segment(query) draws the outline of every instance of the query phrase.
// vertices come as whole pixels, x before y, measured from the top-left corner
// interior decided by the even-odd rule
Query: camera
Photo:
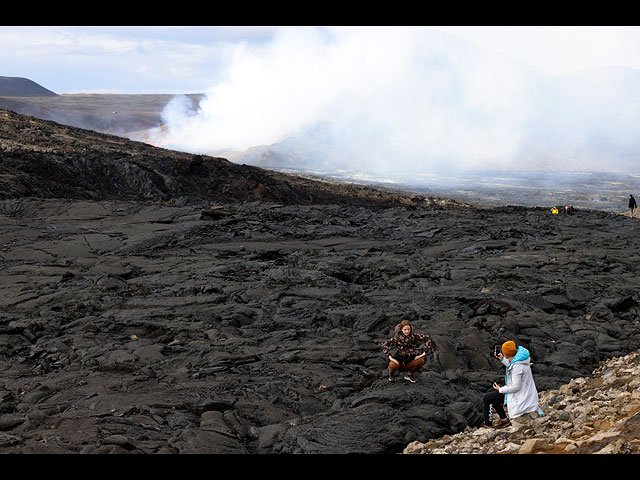
[[[499,345],[495,345],[494,348],[494,355],[497,356],[502,353],[501,350],[501,346]]]

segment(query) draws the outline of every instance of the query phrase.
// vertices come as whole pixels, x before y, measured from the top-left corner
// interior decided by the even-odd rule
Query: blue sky
[[[281,29],[277,27],[140,26],[112,27],[0,26],[0,75],[26,77],[57,93],[190,93],[203,92],[221,80],[227,66],[241,46],[268,44]],[[582,68],[598,65],[624,65],[640,68],[640,27],[516,27],[461,27],[433,27],[445,31],[487,48],[524,61],[551,74],[560,75]],[[414,27],[393,27],[400,31]],[[314,28],[301,26],[296,29]]]

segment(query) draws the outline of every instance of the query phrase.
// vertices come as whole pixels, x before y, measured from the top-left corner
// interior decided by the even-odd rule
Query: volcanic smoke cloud
[[[618,111],[625,98],[609,98],[608,103],[593,99],[593,91],[603,92],[601,83],[575,90],[571,79],[558,79],[508,57],[489,52],[450,35],[430,29],[406,28],[342,28],[328,29],[294,28],[281,31],[270,43],[259,45],[235,44],[218,82],[207,90],[197,112],[184,97],[175,97],[164,110],[165,138],[156,140],[175,149],[208,154],[224,151],[241,151],[254,146],[270,145],[296,138],[296,146],[308,141],[317,146],[324,161],[380,173],[396,172],[459,171],[470,169],[503,169],[532,167],[531,162],[540,162],[533,168],[563,169],[553,164],[561,159],[576,161],[575,170],[603,164],[603,151],[617,155],[615,161],[627,162],[626,153],[638,147],[638,109]],[[637,75],[632,81],[637,103]],[[599,149],[589,142],[597,136]],[[597,110],[586,109],[595,102]]]

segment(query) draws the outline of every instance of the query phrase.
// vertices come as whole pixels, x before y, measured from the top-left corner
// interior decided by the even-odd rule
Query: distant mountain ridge
[[[54,97],[59,95],[26,78],[18,77],[14,77],[0,76],[0,96],[36,97]]]

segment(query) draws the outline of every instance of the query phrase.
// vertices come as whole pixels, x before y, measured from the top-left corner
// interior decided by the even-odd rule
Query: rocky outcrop
[[[524,454],[640,454],[640,352],[636,352],[605,361],[589,376],[576,378],[558,388],[540,392],[540,404],[544,414],[528,424],[513,424],[502,427],[468,427],[461,433],[446,436],[423,443],[417,441],[410,444],[404,449],[404,454],[454,454],[458,453],[495,454],[515,453]]]

